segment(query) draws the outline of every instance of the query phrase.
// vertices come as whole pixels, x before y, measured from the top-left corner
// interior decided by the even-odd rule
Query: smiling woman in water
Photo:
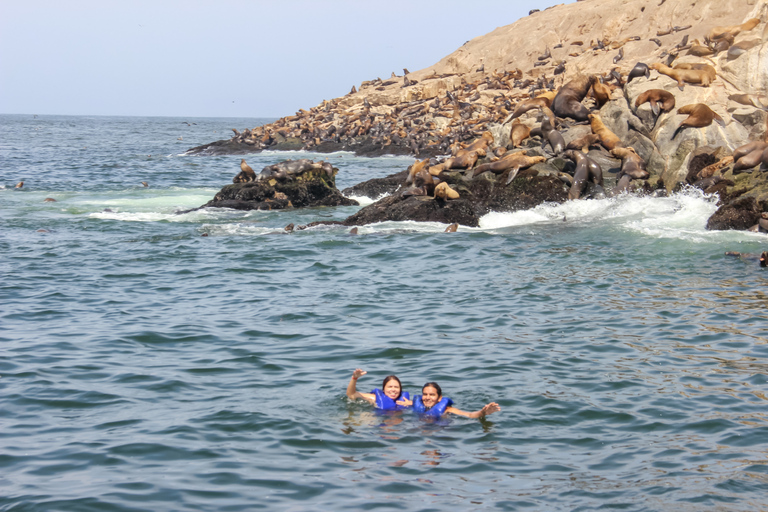
[[[351,378],[346,391],[347,397],[354,400],[360,398],[365,400],[374,405],[376,408],[384,410],[399,410],[412,404],[408,393],[402,391],[402,386],[399,378],[394,375],[385,376],[381,389],[376,388],[369,393],[361,393],[356,390],[356,383],[359,378],[368,372],[356,368]]]
[[[488,403],[480,410],[471,412],[465,411],[452,407],[453,402],[450,398],[442,396],[442,391],[439,385],[434,382],[429,382],[422,387],[422,395],[415,396],[412,404],[415,411],[421,414],[437,418],[449,413],[475,419],[482,418],[493,413],[500,411],[500,406],[495,402]]]

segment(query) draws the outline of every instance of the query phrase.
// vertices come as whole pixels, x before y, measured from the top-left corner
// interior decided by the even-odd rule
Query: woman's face
[[[424,405],[428,408],[433,407],[440,399],[437,390],[431,386],[427,386],[422,391],[422,401]]]
[[[394,400],[400,396],[400,384],[394,379],[390,379],[386,384],[383,391],[385,395]]]

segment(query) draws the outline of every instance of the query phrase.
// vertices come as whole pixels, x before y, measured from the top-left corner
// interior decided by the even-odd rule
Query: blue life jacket
[[[430,408],[426,408],[422,400],[422,395],[416,395],[413,401],[413,410],[421,414],[437,418],[441,417],[445,412],[448,407],[452,406],[453,403],[451,399],[447,397],[442,397],[440,401]]]
[[[384,394],[384,392],[380,389],[376,388],[370,392],[375,395],[375,406],[377,409],[388,410],[401,410],[405,408],[405,406],[402,406],[396,403],[396,401]],[[406,399],[410,400],[409,393],[404,391],[401,396],[398,400]]]

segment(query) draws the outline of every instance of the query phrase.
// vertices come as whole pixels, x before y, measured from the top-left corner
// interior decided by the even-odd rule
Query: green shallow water
[[[358,207],[287,212],[177,211],[202,205],[238,172],[239,157],[185,157],[184,149],[222,137],[230,127],[256,126],[260,120],[0,116],[0,341],[0,510],[407,510],[760,510],[768,489],[766,402],[768,347],[766,273],[755,264],[723,257],[725,250],[764,251],[765,237],[746,233],[709,233],[703,225],[715,207],[710,199],[692,191],[669,198],[627,198],[580,202],[484,217],[482,227],[446,234],[438,224],[390,223],[361,227],[357,237],[336,226],[276,235],[286,224],[344,218]],[[461,409],[473,410],[496,400],[503,410],[482,421],[453,418],[430,424],[409,413],[380,414],[343,396],[350,374],[356,366],[369,370],[358,386],[366,392],[394,372],[413,394],[428,380],[437,381]],[[411,159],[308,154],[335,162],[339,188],[405,168]],[[264,154],[246,158],[254,168],[306,154]]]

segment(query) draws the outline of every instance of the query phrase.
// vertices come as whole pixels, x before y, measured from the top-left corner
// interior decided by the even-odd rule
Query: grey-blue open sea
[[[2,115],[0,129],[0,511],[16,511],[487,510],[768,510],[768,273],[754,261],[725,257],[725,251],[757,253],[768,248],[765,234],[705,231],[706,219],[716,210],[716,199],[692,190],[661,198],[621,196],[484,216],[481,227],[446,233],[440,224],[395,222],[360,227],[358,236],[337,225],[281,234],[284,225],[346,218],[360,207],[281,211],[187,210],[204,204],[239,171],[240,156],[184,156],[185,150],[261,124],[265,119],[166,118]],[[384,375],[398,374],[406,390],[416,395],[426,381],[437,381],[460,409],[475,410],[494,400],[503,409],[482,421],[456,417],[430,423],[409,412],[381,414],[344,396],[348,380],[358,366],[369,372],[357,384],[363,392],[379,386]],[[287,158],[328,158],[338,169],[339,189],[404,169],[414,159],[403,157],[359,158],[352,154],[265,153],[245,156],[254,170]]]

